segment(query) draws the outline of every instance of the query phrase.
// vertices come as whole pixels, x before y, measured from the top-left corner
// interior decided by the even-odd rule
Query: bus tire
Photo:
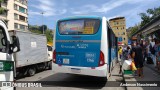
[[[34,76],[36,72],[36,68],[33,66],[29,68],[28,72],[28,76]]]

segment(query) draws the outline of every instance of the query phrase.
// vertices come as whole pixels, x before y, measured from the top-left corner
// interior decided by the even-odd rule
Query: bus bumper
[[[90,67],[83,67],[69,66],[61,66],[54,63],[52,63],[52,69],[53,73],[67,73],[74,74],[85,75],[92,76],[103,77],[107,77],[108,76],[107,73],[108,72],[107,69],[107,64],[104,65],[104,66],[92,68]]]

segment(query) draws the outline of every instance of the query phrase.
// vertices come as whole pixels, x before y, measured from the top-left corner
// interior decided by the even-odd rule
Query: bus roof
[[[90,16],[86,15],[83,15],[79,16],[74,16],[68,17],[61,19],[57,20],[60,21],[72,19],[76,19],[87,18],[100,19],[103,17],[95,16]]]

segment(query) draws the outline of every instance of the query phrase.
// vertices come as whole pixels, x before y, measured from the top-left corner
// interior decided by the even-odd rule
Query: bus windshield
[[[59,29],[59,33],[62,35],[89,35],[87,34],[91,35],[97,33],[100,25],[100,20],[98,19],[74,19],[72,20],[60,21],[58,24]]]

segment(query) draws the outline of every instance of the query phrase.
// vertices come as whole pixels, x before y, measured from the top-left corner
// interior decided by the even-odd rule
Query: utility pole
[[[44,35],[44,19],[43,21],[44,16],[44,12],[41,12],[42,16],[42,23],[43,33]]]

